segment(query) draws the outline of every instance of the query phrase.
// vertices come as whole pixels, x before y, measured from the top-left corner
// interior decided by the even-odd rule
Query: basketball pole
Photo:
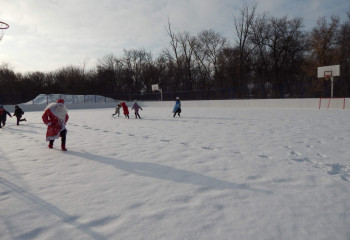
[[[333,98],[333,83],[334,81],[333,76],[330,76],[331,84],[331,98]]]

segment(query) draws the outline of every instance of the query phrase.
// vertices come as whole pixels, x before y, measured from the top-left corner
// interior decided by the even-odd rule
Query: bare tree
[[[218,60],[219,55],[223,50],[227,45],[228,47],[227,40],[218,33],[217,33],[212,30],[204,30],[197,35],[196,42],[194,46],[194,53],[197,65],[199,69],[202,81],[202,88],[208,87],[212,83],[215,81],[215,77],[219,77]]]
[[[234,18],[234,27],[237,35],[237,39],[236,41],[238,45],[239,52],[240,66],[240,78],[237,85],[241,86],[241,79],[244,80],[246,75],[249,71],[249,66],[247,63],[254,49],[254,45],[250,45],[249,39],[252,33],[252,27],[254,23],[256,9],[257,7],[257,2],[251,6],[244,5],[240,12],[240,18]]]
[[[191,36],[188,32],[176,33],[172,32],[170,21],[168,21],[168,26],[165,28],[170,38],[170,42],[171,50],[167,49],[163,50],[163,55],[169,59],[170,61],[174,61],[176,64],[178,69],[177,74],[178,75],[177,79],[182,82],[185,86],[187,90],[192,90],[192,80],[193,58],[193,52],[196,42],[195,37]]]
[[[131,86],[133,93],[140,93],[142,89],[147,88],[147,85],[150,85],[149,80],[146,76],[149,69],[153,64],[152,59],[152,53],[148,52],[143,49],[137,50],[133,49],[131,50],[124,50],[124,55],[120,61],[122,64],[123,68],[128,74],[128,78],[129,86]]]
[[[329,23],[325,17],[323,17],[318,19],[316,28],[314,27],[310,35],[309,41],[310,43],[310,51],[312,59],[316,62],[317,65],[322,66],[336,64],[338,64],[339,59],[338,44],[339,24],[339,17],[331,16]]]

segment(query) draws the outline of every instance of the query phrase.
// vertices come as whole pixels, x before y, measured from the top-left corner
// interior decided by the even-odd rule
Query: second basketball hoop
[[[9,25],[7,23],[0,21],[0,41],[1,41],[5,33],[5,29],[6,31],[9,27]]]
[[[331,81],[331,98],[333,98],[333,89],[334,77],[336,77],[340,76],[340,65],[332,65],[330,66],[326,66],[318,67],[317,70],[317,77],[319,78],[323,78]]]

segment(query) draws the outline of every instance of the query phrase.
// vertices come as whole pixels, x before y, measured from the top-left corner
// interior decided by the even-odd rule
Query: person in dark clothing
[[[22,109],[17,105],[15,107],[15,111],[13,115],[14,116],[16,116],[17,120],[17,125],[19,125],[19,122],[22,121],[26,121],[26,118],[21,119],[24,113]]]
[[[11,118],[13,116],[5,109],[4,108],[1,104],[0,106],[0,129],[3,125],[4,127],[6,123],[6,118],[8,114]]]

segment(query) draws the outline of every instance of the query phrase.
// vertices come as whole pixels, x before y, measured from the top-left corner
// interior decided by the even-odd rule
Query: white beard
[[[58,105],[55,110],[56,110],[55,113],[55,114],[63,123],[65,120],[65,119],[67,112],[67,108],[66,110],[65,106],[59,107]]]
[[[50,103],[45,109],[45,110],[50,109],[53,114],[59,118],[60,122],[65,122],[65,118],[67,113],[67,110],[64,104],[62,107],[57,106],[57,103]]]

